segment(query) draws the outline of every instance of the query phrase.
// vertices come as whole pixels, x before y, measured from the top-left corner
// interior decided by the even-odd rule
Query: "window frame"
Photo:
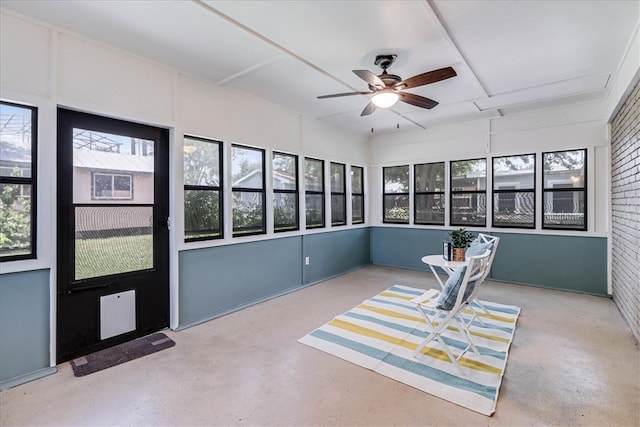
[[[447,187],[446,178],[446,166],[444,161],[440,162],[432,162],[426,163],[414,164],[413,170],[414,176],[414,207],[413,211],[414,215],[414,224],[423,225],[437,225],[444,226],[445,224],[446,213],[444,213],[443,212],[443,217],[442,222],[417,221],[417,210],[418,204],[417,202],[418,196],[423,195],[427,196],[432,195],[440,195],[445,204],[444,208],[446,212],[446,198],[445,196]],[[442,164],[444,176],[443,177],[443,191],[418,191],[416,187],[417,186],[416,171],[419,166],[432,165]]]
[[[295,170],[295,189],[277,189],[273,186],[273,194],[274,198],[273,209],[274,213],[273,218],[274,233],[276,233],[299,230],[300,226],[299,198],[299,156],[297,155],[276,151],[272,151],[272,165],[271,172],[273,180],[275,169],[273,166],[273,161],[275,156],[284,156],[293,157]],[[294,194],[295,200],[295,224],[296,225],[278,229],[277,226],[275,216],[275,196],[278,194]]]
[[[365,204],[364,181],[364,167],[358,166],[350,165],[351,187],[351,199],[352,203],[351,220],[351,224],[361,224],[365,223]],[[361,192],[354,191],[353,180],[353,172],[355,168],[360,171]],[[356,197],[360,198],[359,206],[362,213],[362,218],[359,220],[354,220],[353,211],[353,204]]]
[[[234,187],[232,182],[232,199],[235,192],[236,193],[260,193],[262,203],[261,207],[262,213],[262,217],[261,230],[250,232],[246,232],[239,233],[240,230],[236,230],[233,221],[233,203],[231,209],[232,237],[242,237],[256,235],[266,234],[266,168],[265,170],[266,162],[266,149],[239,144],[235,144],[231,143],[231,153],[235,147],[236,148],[261,152],[262,156],[262,165],[261,182],[262,188],[256,188]],[[230,169],[233,175],[233,164],[231,164]]]
[[[486,213],[487,209],[487,173],[487,169],[488,165],[487,158],[476,158],[474,159],[451,160],[449,166],[449,185],[450,189],[449,194],[449,225],[459,227],[486,227],[487,221],[487,217]],[[485,165],[485,190],[456,190],[453,184],[453,175],[454,171],[453,164],[459,162],[479,161],[480,160],[484,161]],[[483,224],[475,224],[460,222],[454,222],[454,205],[453,200],[455,194],[467,194],[471,195],[470,200],[473,200],[473,195],[478,195],[485,194],[485,204],[484,208],[485,214]]]
[[[332,182],[333,180],[332,167],[335,165],[341,167],[342,171],[342,183],[341,181],[343,192],[334,192],[332,185],[330,189],[331,221],[331,226],[343,226],[347,224],[346,199],[346,164],[337,162],[330,162],[329,169]],[[337,199],[342,195],[342,202],[341,206],[345,218],[341,221],[334,221],[333,215],[333,211],[334,195]]]
[[[186,237],[186,225],[183,230],[184,238],[184,242],[190,242],[211,240],[224,239],[224,199],[223,195],[224,187],[224,173],[223,142],[218,140],[199,137],[184,134],[183,137],[183,145],[186,138],[202,142],[218,144],[219,182],[218,186],[188,185],[183,183],[183,195],[188,191],[217,191],[218,197],[218,204],[219,208],[218,213],[218,235],[214,235],[197,237]],[[186,217],[186,208],[183,212],[183,222]],[[183,210],[184,208],[184,198],[183,200]],[[183,173],[183,181],[184,179],[184,171]]]
[[[33,259],[37,259],[37,178],[38,154],[37,150],[38,142],[38,107],[2,100],[0,100],[0,104],[12,107],[25,109],[31,111],[31,152],[30,177],[22,177],[0,176],[0,184],[11,185],[20,185],[20,193],[22,194],[24,190],[24,185],[28,185],[32,188],[28,197],[30,201],[30,216],[29,221],[30,239],[30,253],[2,256],[0,258],[0,263],[15,261]]]
[[[542,229],[553,230],[582,231],[588,231],[588,160],[588,152],[587,148],[580,148],[576,149],[571,149],[542,152],[542,201],[543,207],[541,210],[541,219]],[[569,152],[578,152],[583,151],[584,167],[583,181],[583,187],[557,188],[546,188],[545,181],[545,155],[549,154]],[[574,227],[549,225],[545,223],[545,210],[544,206],[547,193],[556,194],[565,192],[582,192],[583,196],[583,216],[584,218],[582,227]]]
[[[406,196],[407,200],[407,204],[410,204],[410,194],[411,188],[410,175],[411,169],[409,164],[404,165],[397,165],[393,166],[383,167],[382,174],[382,214],[383,212],[382,221],[383,223],[400,224],[410,224],[410,208],[411,207],[407,206],[407,220],[400,220],[396,221],[387,219],[385,209],[385,201],[387,196]],[[386,184],[385,173],[387,169],[398,168],[407,168],[407,192],[386,193]]]
[[[315,229],[324,228],[326,225],[326,220],[325,207],[326,203],[325,198],[325,171],[324,169],[325,165],[325,161],[323,160],[305,156],[304,159],[305,163],[304,167],[305,173],[305,229]],[[316,161],[314,162],[320,162],[321,166],[320,170],[322,174],[320,178],[321,187],[321,191],[313,190],[308,190],[306,184],[306,160]],[[308,224],[306,200],[306,195],[319,195],[322,202],[321,211],[321,224],[315,225],[310,225]]]
[[[491,198],[492,208],[491,223],[493,228],[507,228],[530,229],[536,229],[536,215],[537,205],[536,201],[537,171],[537,157],[535,153],[528,153],[526,154],[521,154],[501,156],[492,157],[491,166],[492,175],[491,178],[492,185]],[[533,188],[529,189],[521,189],[517,188],[511,189],[496,189],[495,170],[495,160],[512,157],[522,157],[524,156],[533,156]],[[508,193],[512,193],[516,194],[521,193],[532,193],[533,202],[532,223],[525,225],[500,224],[495,221],[496,212],[495,205],[495,197],[497,194],[499,199],[500,194],[505,194]],[[517,194],[514,198],[514,206],[517,206]]]

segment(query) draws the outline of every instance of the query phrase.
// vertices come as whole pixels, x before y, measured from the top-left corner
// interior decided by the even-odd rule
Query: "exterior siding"
[[[611,169],[612,179],[611,183],[612,227],[612,258],[611,269],[613,298],[636,339],[640,343],[640,173],[640,83],[635,86],[611,124]]]

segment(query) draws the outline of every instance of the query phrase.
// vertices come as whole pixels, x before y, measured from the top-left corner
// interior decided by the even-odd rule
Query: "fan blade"
[[[367,70],[352,70],[355,74],[366,82],[370,85],[374,87],[378,87],[382,89],[386,87],[385,83],[375,74]]]
[[[457,74],[452,67],[448,67],[436,70],[435,70],[420,74],[404,80],[397,84],[395,87],[400,89],[404,89],[416,87],[440,81],[451,78],[456,76]]]
[[[372,114],[376,109],[375,103],[374,105],[373,102],[369,102],[365,108],[363,110],[361,114],[361,116],[364,116]]]
[[[410,93],[404,93],[400,92],[399,95],[399,100],[406,103],[422,108],[431,109],[437,105],[438,105],[438,102],[431,99],[414,94]]]
[[[346,96],[357,95],[365,95],[373,93],[374,92],[368,91],[359,91],[361,92],[356,92],[342,93],[326,95],[319,96],[316,98],[321,99],[330,98]]]

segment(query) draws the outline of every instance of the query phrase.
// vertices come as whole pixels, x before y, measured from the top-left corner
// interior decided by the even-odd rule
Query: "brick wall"
[[[611,199],[612,203],[612,284],[613,298],[635,337],[640,343],[640,84],[638,82],[611,124],[611,163],[612,185]]]

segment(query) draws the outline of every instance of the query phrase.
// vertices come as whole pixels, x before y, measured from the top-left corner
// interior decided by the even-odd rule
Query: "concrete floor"
[[[176,343],[176,347],[81,378],[75,378],[68,363],[59,366],[59,373],[0,393],[0,425],[315,425],[509,425],[561,425],[640,426],[640,351],[615,305],[609,299],[487,281],[480,293],[480,298],[522,307],[495,413],[491,418],[460,407],[297,342],[298,338],[393,284],[428,288],[437,286],[430,273],[372,266],[180,332],[165,331]]]

